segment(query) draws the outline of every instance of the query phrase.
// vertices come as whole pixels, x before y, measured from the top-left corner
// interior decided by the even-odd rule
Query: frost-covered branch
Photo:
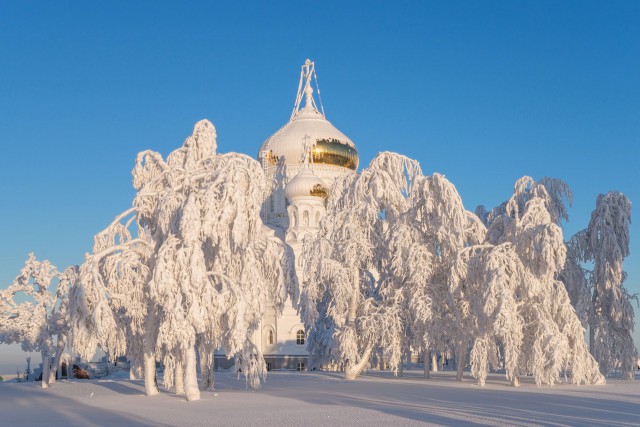
[[[42,388],[46,388],[55,381],[55,376],[68,331],[70,326],[68,304],[69,291],[76,281],[77,267],[70,267],[61,273],[48,260],[38,261],[33,254],[30,254],[21,272],[9,287],[0,291],[0,343],[19,343],[24,351],[37,351],[41,353],[43,369],[42,378]],[[27,296],[26,301],[18,302],[20,295]],[[50,290],[54,282],[58,282],[55,291]],[[53,343],[56,336],[57,344]]]
[[[260,164],[247,156],[233,153],[216,155],[216,130],[208,120],[196,123],[192,135],[165,160],[157,153],[147,150],[138,155],[133,172],[134,187],[138,190],[131,209],[118,216],[108,228],[97,236],[95,249],[82,266],[80,284],[72,299],[76,314],[72,339],[75,348],[83,355],[99,344],[112,355],[126,354],[135,366],[143,366],[147,394],[155,394],[155,360],[163,361],[165,385],[185,393],[188,400],[199,399],[195,365],[196,349],[201,352],[202,373],[208,377],[202,384],[212,385],[213,350],[220,347],[230,356],[238,356],[249,385],[257,386],[266,373],[262,356],[249,341],[268,305],[275,303],[276,310],[281,310],[294,274],[293,267],[286,258],[284,244],[260,220],[260,210],[267,184]],[[137,238],[128,230],[135,225]]]

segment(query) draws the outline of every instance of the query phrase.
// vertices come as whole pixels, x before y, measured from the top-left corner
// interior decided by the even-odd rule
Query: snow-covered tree
[[[623,261],[629,254],[629,230],[631,219],[631,202],[624,194],[617,192],[610,192],[605,195],[599,195],[587,229],[576,234],[573,239],[575,243],[576,251],[573,258],[573,263],[592,263],[593,269],[588,276],[591,283],[591,304],[589,312],[590,346],[591,352],[599,363],[603,373],[608,374],[615,370],[620,370],[626,379],[633,379],[637,353],[632,337],[634,326],[634,312],[631,300],[636,297],[629,294],[623,285],[626,274],[623,270]],[[582,279],[578,277],[573,283]]]
[[[346,379],[354,379],[366,368],[374,350],[379,349],[385,361],[395,369],[400,362],[403,345],[404,326],[402,309],[403,289],[387,278],[386,270],[389,266],[389,230],[398,223],[402,214],[408,210],[407,197],[412,180],[420,171],[417,162],[393,153],[381,153],[360,173],[347,175],[334,183],[327,202],[326,212],[317,237],[304,242],[305,280],[301,295],[301,317],[309,333],[308,346],[311,366],[336,364],[344,367]]]
[[[41,386],[46,388],[55,381],[56,372],[60,371],[60,360],[65,347],[69,324],[68,298],[70,289],[75,282],[77,275],[77,267],[70,267],[61,273],[48,260],[38,261],[34,254],[30,254],[20,274],[9,287],[0,291],[0,343],[20,343],[23,350],[41,352],[43,368]],[[55,285],[55,294],[50,288]],[[53,364],[50,360],[54,355]]]
[[[491,227],[497,218],[503,218],[506,216],[513,216],[507,214],[507,209],[515,213],[524,211],[527,202],[533,198],[538,198],[542,199],[553,223],[560,226],[561,221],[568,221],[567,203],[570,207],[574,199],[572,193],[568,184],[561,180],[556,178],[543,177],[538,182],[529,177],[523,177],[516,182],[514,192],[512,197],[489,211],[482,205],[477,207],[475,213],[480,218],[487,228]],[[496,236],[487,236],[489,242],[498,240],[502,234],[502,229],[496,225],[492,231]]]
[[[566,244],[567,253],[565,265],[558,277],[565,285],[572,304],[584,327],[586,327],[591,298],[589,287],[588,273],[581,264],[585,259],[586,255],[583,251],[589,246],[583,241],[586,237],[586,230],[572,237]],[[567,183],[559,179],[544,177],[538,181],[528,179],[519,181],[520,188],[516,190],[516,199],[512,202],[519,211],[523,210],[527,201],[534,197],[542,198],[553,222],[558,225],[569,220],[567,205],[571,206],[573,199],[572,193]],[[506,216],[506,208],[508,200],[497,207],[487,212],[484,206],[478,206],[476,213],[487,226],[491,226],[497,218]],[[490,237],[489,241],[496,243],[504,231],[497,225],[490,230],[497,236]]]
[[[589,323],[589,315],[591,311],[591,272],[584,267],[584,263],[588,256],[585,252],[589,245],[585,241],[587,234],[585,229],[572,236],[567,243],[566,241],[567,253],[565,265],[558,278],[563,282],[570,298],[571,303],[575,310],[582,324],[585,329]]]
[[[73,340],[86,355],[94,343],[109,349],[109,354],[127,354],[132,358],[144,359],[144,375],[148,394],[156,393],[154,382],[155,360],[163,360],[165,385],[186,394],[188,400],[199,399],[199,391],[196,376],[196,348],[200,351],[202,386],[212,386],[213,350],[219,348],[236,357],[250,385],[256,388],[266,373],[263,357],[251,340],[268,303],[281,310],[287,295],[286,283],[294,283],[293,267],[284,255],[284,244],[262,223],[259,212],[267,186],[259,162],[240,154],[216,155],[216,132],[210,121],[202,120],[196,124],[192,135],[164,160],[157,152],[145,151],[139,154],[133,171],[134,183],[137,192],[132,208],[118,217],[106,230],[96,236],[94,249],[81,268],[80,286],[72,301],[78,313]],[[93,337],[91,345],[82,344],[89,337]],[[123,328],[126,323],[133,323],[133,328]]]
[[[312,357],[312,364],[343,364],[346,378],[355,378],[367,365],[373,350],[380,351],[384,360],[396,371],[403,353],[411,348],[423,350],[427,359],[427,351],[455,348],[454,340],[458,332],[447,320],[449,315],[447,272],[458,250],[470,243],[476,243],[484,238],[484,226],[469,212],[465,210],[454,186],[441,175],[423,176],[416,161],[394,153],[380,153],[363,172],[347,176],[335,184],[328,199],[325,217],[317,238],[305,242],[306,277],[302,295],[301,317],[310,333],[308,347]]]
[[[514,194],[492,219],[487,235],[487,244],[466,249],[460,255],[450,278],[468,307],[466,311],[475,318],[473,329],[469,331],[474,340],[471,352],[472,374],[482,383],[490,366],[497,366],[503,359],[508,378],[517,384],[519,375],[532,374],[538,384],[559,382],[561,375],[570,372],[572,383],[599,383],[604,380],[587,349],[584,339],[584,329],[570,302],[566,289],[558,278],[565,264],[566,248],[558,221],[567,214],[553,201],[557,198],[548,193],[545,186],[537,183],[527,176],[516,182]]]
[[[72,310],[72,327],[69,335],[70,347],[86,359],[91,358],[99,345],[110,356],[126,355],[131,363],[131,377],[136,378],[142,376],[145,380],[146,393],[150,396],[158,393],[155,377],[155,343],[157,335],[156,306],[150,295],[148,284],[152,260],[153,244],[145,238],[145,230],[135,226],[135,209],[130,209],[117,217],[109,227],[94,237],[94,252],[85,256],[85,261],[80,267],[78,285],[71,290],[70,303]]]
[[[361,173],[348,176],[334,185],[327,203],[326,215],[316,239],[305,242],[306,267],[301,312],[308,330],[312,363],[344,365],[346,378],[355,378],[367,364],[373,349],[380,348],[392,367],[397,366],[401,349],[408,342],[415,348],[455,353],[458,366],[458,379],[462,379],[467,351],[471,351],[472,374],[483,384],[490,367],[506,366],[508,379],[517,384],[519,375],[532,373],[539,384],[559,382],[561,374],[571,373],[573,383],[603,381],[595,362],[587,350],[582,326],[571,305],[565,287],[556,279],[564,265],[566,250],[558,222],[567,216],[561,198],[571,197],[567,187],[551,179],[546,183],[555,190],[550,194],[545,186],[525,177],[517,182],[514,195],[498,209],[492,211],[489,231],[476,216],[465,210],[455,187],[439,174],[423,177],[414,161],[395,154],[382,153]]]
[[[420,175],[415,178],[409,196],[409,208],[402,220],[403,247],[409,251],[407,255],[399,254],[394,257],[394,266],[392,274],[403,281],[408,303],[409,325],[413,348],[418,349],[422,348],[425,365],[425,375],[428,375],[430,359],[429,350],[445,354],[455,353],[458,366],[458,376],[461,377],[465,362],[467,332],[463,324],[451,321],[456,316],[460,321],[459,308],[451,298],[449,277],[451,268],[457,253],[467,246],[480,243],[485,239],[486,229],[475,215],[465,209],[455,186],[443,176],[437,173],[429,177]]]

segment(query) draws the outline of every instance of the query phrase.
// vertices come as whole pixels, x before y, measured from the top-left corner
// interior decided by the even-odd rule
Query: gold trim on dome
[[[274,155],[272,150],[269,150],[267,154],[267,161],[270,166],[274,166],[277,165],[279,158],[279,156],[276,156]]]
[[[336,139],[318,139],[313,148],[312,155],[314,164],[322,164],[345,167],[356,171],[359,159],[356,149]]]
[[[310,191],[310,195],[313,196],[317,197],[326,198],[328,195],[327,189],[322,185],[321,184],[317,184],[313,186],[313,187]]]

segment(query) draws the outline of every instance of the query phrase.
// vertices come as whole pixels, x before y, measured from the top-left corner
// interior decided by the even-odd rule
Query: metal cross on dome
[[[304,94],[305,98],[305,104],[302,110],[305,111],[311,110],[320,114],[325,118],[324,110],[320,94],[317,77],[315,70],[315,63],[307,59],[301,68],[300,80],[295,103],[290,120],[293,119],[301,110],[300,105]],[[314,79],[317,93],[320,103],[320,111],[318,108],[313,95],[313,89],[311,85],[311,80]]]

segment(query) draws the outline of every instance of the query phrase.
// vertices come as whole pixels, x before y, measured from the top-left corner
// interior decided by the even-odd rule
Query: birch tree
[[[587,229],[580,233],[576,241],[581,247],[581,257],[583,262],[593,262],[593,269],[590,274],[592,287],[591,304],[589,315],[590,350],[598,362],[603,373],[609,374],[619,369],[624,379],[633,379],[635,366],[638,356],[632,337],[634,326],[634,312],[631,300],[638,297],[630,295],[623,285],[626,275],[623,269],[623,261],[629,254],[629,229],[631,221],[631,202],[623,193],[611,192],[604,195],[599,195]]]
[[[447,273],[456,252],[469,243],[476,243],[484,238],[484,226],[469,212],[465,210],[454,186],[441,175],[423,176],[416,161],[394,153],[380,153],[361,174],[350,175],[332,188],[323,224],[317,238],[305,243],[306,281],[302,294],[302,316],[310,333],[309,342],[313,363],[334,363],[343,365],[347,379],[356,378],[367,365],[372,351],[380,348],[384,359],[397,372],[403,351],[412,346],[426,353],[431,349],[457,348],[454,342],[461,332],[450,323],[451,309],[447,304],[448,290]]]
[[[29,255],[24,267],[10,286],[0,292],[0,343],[20,343],[23,350],[28,352],[36,351],[41,353],[43,367],[41,385],[43,389],[55,382],[56,374],[60,369],[60,360],[65,347],[69,324],[68,297],[77,275],[77,267],[70,267],[61,273],[48,260],[38,261],[33,253]],[[55,286],[55,293],[50,289]]]
[[[477,318],[475,330],[470,332],[475,338],[471,352],[472,374],[483,384],[489,367],[503,360],[508,378],[517,386],[519,375],[532,374],[538,384],[552,384],[560,381],[561,375],[571,373],[572,383],[600,383],[604,381],[584,342],[584,330],[570,302],[565,288],[558,278],[565,264],[566,251],[558,221],[565,216],[545,187],[525,176],[516,183],[514,194],[493,219],[487,233],[487,243],[483,246],[469,248],[461,254],[452,275],[453,286],[463,289],[468,296],[469,310]]]
[[[164,385],[185,393],[188,400],[198,400],[199,390],[196,375],[196,348],[200,349],[205,387],[212,386],[213,350],[220,347],[229,356],[237,356],[249,385],[257,387],[266,374],[264,359],[251,340],[268,303],[281,310],[287,295],[287,284],[293,281],[293,267],[284,253],[284,244],[262,222],[258,213],[267,187],[260,164],[246,156],[235,153],[216,155],[216,130],[208,120],[197,122],[191,136],[164,160],[158,153],[147,150],[138,155],[133,173],[136,195],[132,208],[121,215],[104,231],[96,236],[96,246],[82,267],[81,284],[74,306],[79,314],[75,329],[78,338],[88,336],[112,354],[135,351],[144,362],[147,394],[157,394],[153,381],[156,359],[164,363]],[[136,319],[130,331],[122,328],[122,315]]]
[[[401,215],[407,210],[407,197],[412,180],[420,171],[417,162],[396,154],[384,152],[373,159],[369,167],[357,174],[351,174],[336,181],[328,197],[326,212],[317,237],[304,243],[305,282],[301,295],[301,316],[309,335],[310,365],[334,364],[344,366],[346,379],[355,379],[367,366],[374,349],[379,348],[388,364],[396,369],[401,359],[403,330],[402,309],[403,289],[396,287],[394,281],[388,280],[384,271],[388,265],[388,252],[389,230],[397,224]]]
[[[425,374],[428,375],[430,358],[429,351],[436,351],[444,354],[455,353],[458,372],[457,377],[461,380],[467,349],[467,332],[460,306],[452,299],[449,278],[451,268],[458,252],[467,246],[480,243],[485,239],[486,229],[475,215],[465,209],[462,201],[454,185],[442,175],[436,173],[430,177],[416,176],[409,197],[409,209],[403,216],[407,238],[403,246],[409,250],[408,255],[399,254],[393,258],[397,264],[391,273],[402,278],[406,274],[408,280],[403,279],[403,285],[408,299],[408,311],[411,315],[410,324],[413,348],[422,349],[425,366]],[[402,274],[403,269],[408,273]],[[452,321],[454,317],[459,321]]]

